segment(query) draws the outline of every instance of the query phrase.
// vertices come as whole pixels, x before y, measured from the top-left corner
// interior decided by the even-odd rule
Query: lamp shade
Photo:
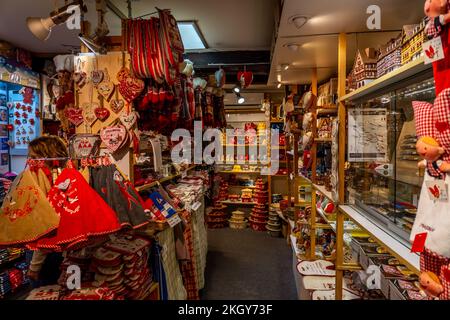
[[[47,18],[29,17],[26,21],[29,29],[36,37],[42,41],[46,41],[50,36],[51,32],[51,29],[56,25],[50,17]]]

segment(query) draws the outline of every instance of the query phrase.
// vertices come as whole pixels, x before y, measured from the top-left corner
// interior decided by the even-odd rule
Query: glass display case
[[[419,170],[417,164],[420,159],[416,151],[415,145],[417,140],[416,134],[412,101],[424,101],[433,102],[435,96],[434,81],[430,72],[409,80],[394,84],[383,90],[347,104],[348,111],[348,141],[347,156],[348,164],[346,174],[346,202],[360,209],[385,230],[392,232],[407,243],[414,221],[423,179],[424,173]]]

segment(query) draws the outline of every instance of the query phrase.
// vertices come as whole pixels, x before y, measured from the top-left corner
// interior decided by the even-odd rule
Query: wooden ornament
[[[112,126],[103,128],[100,133],[101,139],[104,144],[108,150],[114,153],[120,149],[126,143],[128,136],[128,130],[122,125]]]
[[[91,80],[94,85],[94,86],[98,86],[103,80],[104,79],[104,75],[103,71],[99,70],[95,70],[97,71],[92,71],[91,76]]]
[[[123,100],[121,99],[112,99],[110,103],[110,107],[113,112],[117,114],[118,113],[124,108],[125,104]]]
[[[130,103],[135,99],[141,94],[145,87],[145,82],[132,76],[128,68],[122,68],[119,72],[117,76],[119,83],[118,87],[120,93],[127,102]]]
[[[83,114],[85,122],[85,123],[91,127],[94,125],[94,124],[98,119],[95,113],[95,110],[100,107],[99,106],[98,103],[87,103],[83,104]]]
[[[83,114],[83,110],[81,109],[70,107],[65,110],[65,114],[68,120],[68,121],[76,126],[78,126],[84,122]]]
[[[99,107],[94,110],[96,116],[100,121],[104,121],[108,119],[110,115],[110,111],[106,108],[102,107]]]
[[[125,126],[127,130],[130,130],[136,123],[138,118],[138,114],[135,112],[125,113],[127,112],[122,112],[122,113],[119,118],[120,122]]]

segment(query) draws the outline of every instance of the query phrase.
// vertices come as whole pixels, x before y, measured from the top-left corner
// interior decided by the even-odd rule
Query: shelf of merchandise
[[[325,186],[317,185],[318,184],[314,184],[312,185],[315,190],[322,194],[330,200],[333,201],[333,198],[332,193],[326,190]]]
[[[412,271],[418,275],[420,274],[420,256],[415,253],[411,253],[410,247],[403,242],[398,240],[397,237],[387,232],[356,209],[350,206],[345,205],[341,206],[340,205],[338,210],[368,233],[380,244],[387,248],[389,252]]]
[[[432,64],[426,65],[425,66],[423,57],[404,65],[398,69],[387,74],[375,80],[369,84],[363,87],[343,96],[339,100],[340,102],[353,101],[367,95],[375,92],[388,86],[399,82],[407,79],[420,73],[432,69]]]
[[[261,171],[219,171],[219,173],[226,174],[261,174]]]
[[[242,205],[244,206],[249,205],[254,206],[252,205],[256,205],[259,203],[255,202],[238,202],[240,201],[235,202],[227,200],[223,200],[225,201],[221,201],[219,202],[225,205]]]
[[[187,172],[192,170],[196,168],[198,166],[194,165],[189,167],[181,173],[169,176],[155,181],[148,184],[143,185],[135,188],[139,192],[141,192],[156,186],[159,184],[157,183],[161,184],[175,179],[180,178],[183,176],[183,173],[187,173]]]

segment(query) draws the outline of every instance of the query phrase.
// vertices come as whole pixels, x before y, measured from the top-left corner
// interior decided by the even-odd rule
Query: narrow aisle
[[[251,231],[251,229],[237,230],[227,228],[225,229],[208,230],[208,237],[209,249],[207,259],[205,288],[202,293],[202,299],[207,300],[235,299],[240,300],[252,299],[259,300],[269,299],[274,300],[291,300],[296,299],[296,293],[295,284],[292,272],[292,253],[284,238],[272,238],[267,233]]]

